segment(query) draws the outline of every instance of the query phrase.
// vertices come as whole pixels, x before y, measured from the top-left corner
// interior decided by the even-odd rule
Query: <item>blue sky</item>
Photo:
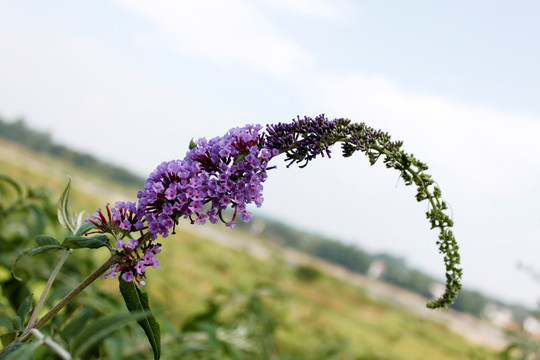
[[[539,3],[535,1],[372,2],[340,0],[169,1],[101,0],[90,2],[5,0],[0,3],[0,115],[6,118],[25,117],[30,125],[51,132],[56,140],[125,166],[145,176],[164,160],[183,158],[191,137],[214,137],[242,124],[286,122],[298,115],[344,117],[387,131],[396,139],[405,140],[404,148],[426,162],[453,210],[456,235],[462,250],[465,285],[508,300],[534,305],[540,297],[540,286],[516,268],[519,261],[536,267],[540,244],[540,173],[538,140],[540,136],[540,46]],[[414,202],[414,191],[397,182],[398,176],[380,165],[371,168],[362,156],[342,160],[336,151],[332,160],[320,159],[305,169],[288,169],[280,162],[265,185],[265,205],[257,211],[374,251],[386,251],[406,257],[411,264],[438,276],[443,274],[442,260],[435,249],[436,234],[429,230],[424,215],[427,205]]]

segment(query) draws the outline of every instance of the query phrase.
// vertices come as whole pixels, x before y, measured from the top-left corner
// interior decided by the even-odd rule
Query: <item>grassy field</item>
[[[336,359],[495,359],[494,350],[472,344],[440,323],[414,314],[406,310],[371,298],[363,288],[321,272],[307,279],[299,275],[298,267],[284,260],[276,247],[267,247],[268,257],[256,257],[248,250],[223,245],[213,240],[210,236],[199,233],[193,225],[182,224],[177,229],[177,234],[163,240],[163,251],[160,255],[161,269],[149,271],[146,289],[149,293],[153,306],[164,309],[159,317],[175,328],[196,312],[204,309],[206,300],[218,287],[247,291],[261,284],[268,284],[278,289],[281,295],[272,302],[282,321],[277,332],[279,351],[306,359],[325,358],[320,355],[337,351]],[[104,202],[114,202],[118,200],[134,200],[137,190],[103,181],[99,176],[66,165],[48,157],[32,153],[14,144],[0,142],[0,171],[33,185],[48,186],[58,197],[66,184],[67,174],[71,175],[73,184],[73,206],[76,211],[87,210],[91,213]],[[246,234],[221,227],[225,231],[261,246],[261,239],[249,239]],[[96,284],[117,293],[117,281],[101,280]],[[99,250],[95,256],[107,258],[108,252]]]

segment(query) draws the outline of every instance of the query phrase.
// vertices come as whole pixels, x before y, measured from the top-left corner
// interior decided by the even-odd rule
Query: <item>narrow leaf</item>
[[[33,299],[32,295],[29,295],[21,304],[17,310],[17,317],[18,315],[24,324],[27,315],[30,311],[32,309]]]
[[[84,307],[75,317],[71,319],[67,325],[61,330],[60,334],[62,338],[67,339],[77,336],[80,332],[84,330],[88,321],[96,317],[96,310],[90,307]]]
[[[34,248],[26,249],[21,252],[15,260],[11,268],[11,272],[13,277],[17,280],[22,281],[23,280],[15,275],[15,267],[18,261],[23,257],[27,255],[34,256],[50,250],[59,249],[64,249],[64,247],[54,238],[50,236],[44,235],[40,235],[35,238],[38,245]]]
[[[46,245],[42,246],[39,246],[31,250],[29,253],[30,256],[34,256],[50,250],[60,250],[65,248],[60,245]]]
[[[72,219],[71,215],[69,214],[68,205],[68,201],[71,184],[71,178],[69,178],[68,183],[60,198],[58,202],[58,206],[57,213],[59,223],[65,228],[69,230],[74,234],[76,233]]]
[[[67,248],[76,249],[83,248],[87,248],[96,249],[102,247],[107,247],[111,250],[109,239],[106,235],[98,235],[89,237],[81,236],[67,236],[62,245]]]
[[[12,325],[14,330],[18,331],[22,331],[23,329],[23,325],[22,320],[18,315],[14,315],[16,316],[12,319]]]
[[[3,181],[7,183],[13,187],[17,193],[17,194],[20,198],[23,194],[22,188],[20,186],[17,182],[10,177],[4,174],[0,174],[0,181]]]
[[[36,241],[39,246],[50,245],[56,245],[61,246],[61,245],[54,237],[46,235],[40,235],[36,237]]]
[[[42,344],[39,342],[26,343],[18,342],[13,344],[8,351],[0,356],[0,360],[33,360],[33,354],[37,348],[39,348]]]
[[[159,325],[155,318],[150,311],[147,294],[143,292],[136,286],[134,282],[126,282],[119,276],[119,288],[127,307],[130,312],[148,311],[148,314],[142,319],[138,321],[139,324],[143,329],[152,347],[154,354],[154,359],[156,360],[160,358],[161,347],[160,340],[160,330]]]
[[[85,213],[85,211],[81,211],[76,217],[76,219],[74,225],[75,230],[74,234],[78,234],[79,230],[83,223],[83,217]]]
[[[45,235],[41,235],[36,237],[36,241],[38,245],[38,246],[30,250],[29,254],[30,256],[34,256],[50,250],[57,249],[63,249],[62,245],[54,238],[50,236]]]
[[[138,321],[144,317],[148,316],[148,312],[144,311],[142,312],[134,312],[127,314],[125,313],[112,315],[100,318],[84,328],[77,336],[71,339],[71,351],[75,357],[81,357],[95,345],[115,331],[134,321]]]
[[[30,256],[34,256],[50,250],[59,249],[63,249],[62,245],[54,238],[50,236],[45,235],[41,235],[36,237],[36,241],[38,245],[38,246],[30,250],[29,254]]]
[[[25,249],[18,255],[11,267],[11,271],[12,277],[16,280],[20,282],[23,280],[15,275],[15,268],[18,261],[33,250],[34,249]]]

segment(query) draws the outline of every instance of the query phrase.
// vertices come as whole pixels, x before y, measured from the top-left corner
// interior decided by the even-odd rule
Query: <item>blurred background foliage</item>
[[[366,274],[371,264],[378,260],[384,261],[386,265],[383,280],[387,282],[420,294],[428,299],[432,297],[431,286],[437,279],[409,267],[404,259],[387,254],[370,254],[355,246],[321,236],[296,229],[289,225],[270,219],[262,219],[265,224],[262,230],[253,230],[255,221],[247,223],[238,222],[237,226],[258,236],[262,236],[272,241],[339,265],[349,270],[362,274]],[[145,184],[143,179],[120,167],[102,161],[90,155],[75,151],[54,142],[50,134],[29,128],[22,119],[7,121],[0,117],[0,137],[23,145],[33,150],[50,155],[73,168],[75,173],[92,174],[100,174],[100,182],[108,180],[112,183],[127,187],[134,194]],[[490,298],[476,291],[464,289],[453,306],[454,309],[480,317],[485,306],[491,303],[502,304],[498,300]],[[102,202],[109,202],[113,200],[103,198]],[[256,214],[254,219],[259,218]]]
[[[224,237],[240,238],[256,246],[264,241],[266,255],[256,256],[247,248],[221,245],[198,228],[185,224],[178,227],[176,235],[165,240],[160,260],[162,269],[151,271],[144,291],[148,291],[151,305],[161,326],[162,338],[162,358],[167,359],[450,359],[492,359],[500,356],[496,350],[472,344],[443,325],[385,302],[371,298],[364,289],[333,277],[314,265],[287,261],[282,254],[282,246],[296,249],[365,275],[372,261],[383,259],[389,264],[385,280],[426,295],[426,284],[433,279],[408,267],[403,260],[386,255],[371,255],[357,248],[311,234],[266,219],[264,229],[254,227],[255,221],[241,226],[237,231],[223,230]],[[36,302],[47,279],[61,254],[54,252],[23,258],[16,264],[15,273],[22,281],[15,279],[9,271],[21,250],[35,246],[35,237],[42,234],[52,235],[61,241],[66,234],[56,221],[56,202],[67,181],[65,174],[72,174],[72,203],[75,211],[87,210],[91,213],[103,203],[119,200],[133,200],[143,180],[130,176],[122,180],[102,169],[115,168],[94,159],[97,167],[82,165],[70,149],[48,151],[57,147],[49,136],[26,128],[23,121],[9,123],[0,120],[0,136],[9,140],[0,142],[1,147],[22,156],[15,161],[0,156],[0,280],[2,292],[0,299],[0,336],[13,330],[13,320],[19,306],[30,293]],[[117,281],[99,279],[43,328],[42,332],[74,353],[88,326],[128,313],[118,292]],[[133,321],[97,339],[77,355],[84,359],[150,359],[152,352],[141,329]],[[62,269],[45,304],[45,312],[108,257],[107,249],[92,250],[75,250]],[[486,298],[473,292],[465,292],[458,298],[457,309],[478,314]],[[32,356],[36,359],[53,359],[57,357],[46,346],[40,346]],[[512,353],[519,344],[505,353],[506,359],[514,359]],[[21,143],[34,143],[29,150],[19,147]],[[61,158],[54,154],[73,154]],[[221,233],[222,228],[208,227]]]

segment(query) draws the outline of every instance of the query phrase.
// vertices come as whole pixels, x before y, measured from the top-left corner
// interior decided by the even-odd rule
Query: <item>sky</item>
[[[270,124],[324,113],[329,119],[344,117],[386,131],[395,139],[404,140],[404,150],[427,163],[451,209],[457,240],[461,247],[464,286],[507,301],[535,306],[540,298],[540,285],[517,267],[520,263],[537,269],[540,250],[540,150],[538,144],[540,137],[540,3],[536,1],[454,1],[450,2],[326,0],[210,0],[188,1],[97,0],[91,2],[19,0],[1,0],[0,5],[0,116],[6,119],[24,118],[31,127],[52,133],[54,140],[147,176],[160,162],[184,158],[191,138],[223,136],[230,128],[250,124]],[[332,157],[313,161],[306,169],[288,168],[279,159],[264,186],[265,204],[253,213],[276,218],[301,228],[359,246],[371,252],[388,252],[406,259],[409,264],[441,279],[445,270],[436,246],[437,233],[430,230],[425,215],[427,204],[415,202],[413,189],[398,181],[399,174],[377,163],[373,168],[362,154],[344,160],[336,147]]]

